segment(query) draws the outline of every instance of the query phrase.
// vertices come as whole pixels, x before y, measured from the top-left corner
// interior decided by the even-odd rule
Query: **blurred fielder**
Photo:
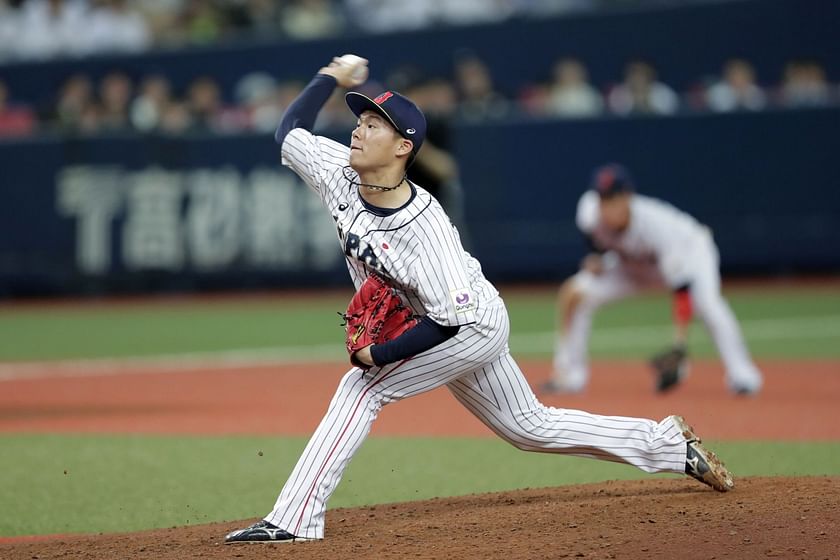
[[[587,348],[593,314],[601,305],[633,295],[642,289],[654,287],[670,289],[673,295],[673,312],[675,331],[673,347],[653,358],[651,362],[657,376],[656,388],[660,393],[671,389],[683,380],[687,372],[686,340],[689,324],[695,313],[702,319],[723,361],[728,389],[736,394],[755,394],[762,388],[762,375],[751,360],[735,317],[720,291],[719,256],[710,231],[691,216],[662,201],[635,193],[634,185],[628,171],[620,164],[608,164],[595,171],[590,189],[583,194],[578,203],[576,221],[579,228],[589,239],[593,252],[586,256],[579,272],[562,285],[558,299],[560,329],[555,348],[553,378],[543,386],[547,392],[579,392],[585,388],[589,375]]]

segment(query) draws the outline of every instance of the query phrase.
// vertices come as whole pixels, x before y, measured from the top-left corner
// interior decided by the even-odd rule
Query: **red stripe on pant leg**
[[[306,499],[301,509],[301,513],[298,521],[292,534],[298,537],[298,532],[302,523],[303,516],[321,475],[326,466],[352,423],[352,421],[355,416],[367,393],[374,387],[395,371],[402,365],[408,361],[406,358],[391,370],[365,389],[358,399],[357,403],[352,412],[348,422],[340,434],[320,468],[310,489]]]

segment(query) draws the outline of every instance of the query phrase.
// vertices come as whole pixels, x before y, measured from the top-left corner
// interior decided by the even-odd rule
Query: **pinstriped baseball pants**
[[[508,349],[509,322],[503,302],[499,299],[479,309],[479,322],[462,328],[456,336],[440,345],[407,361],[364,371],[354,367],[343,377],[323,419],[311,438],[280,494],[272,511],[264,519],[299,537],[323,539],[326,504],[353,455],[363,442],[383,405],[446,385],[458,401],[503,439],[522,450],[567,454],[629,464],[648,472],[685,472],[686,442],[678,428],[668,418],[659,423],[646,419],[594,415],[583,411],[546,407],[538,401]]]

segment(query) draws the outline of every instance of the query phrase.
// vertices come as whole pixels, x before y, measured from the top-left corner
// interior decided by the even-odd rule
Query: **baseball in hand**
[[[338,58],[344,64],[354,67],[351,77],[357,85],[362,83],[368,79],[368,72],[367,59],[351,54],[346,54]]]

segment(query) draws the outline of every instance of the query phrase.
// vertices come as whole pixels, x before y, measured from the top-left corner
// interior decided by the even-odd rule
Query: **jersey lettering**
[[[383,268],[375,254],[372,247],[368,243],[361,241],[360,237],[352,232],[348,232],[344,241],[344,251],[346,256],[357,259],[370,268],[382,272]],[[339,235],[341,235],[341,230],[339,227]]]
[[[356,253],[360,245],[360,238],[355,234],[351,232],[347,232],[344,241],[344,254],[353,258],[355,251]]]

